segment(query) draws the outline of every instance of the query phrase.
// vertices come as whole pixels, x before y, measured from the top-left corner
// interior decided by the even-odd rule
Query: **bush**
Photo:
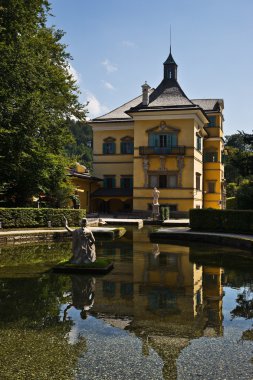
[[[31,208],[0,208],[0,219],[3,228],[9,228],[48,227],[48,221],[52,221],[51,222],[52,227],[61,227],[64,225],[63,216],[64,216],[68,219],[69,225],[78,226],[80,223],[81,218],[85,217],[86,213],[86,210],[62,209],[43,208],[39,209]]]
[[[169,207],[167,206],[160,206],[160,216],[162,221],[163,221],[169,218]]]
[[[226,194],[228,198],[233,197],[235,197],[237,192],[238,186],[236,183],[230,182],[232,183],[228,183],[226,187]]]
[[[253,233],[253,211],[249,210],[228,210],[206,209],[190,209],[190,226],[193,230],[206,231],[232,232],[239,233]]]
[[[237,205],[236,198],[234,197],[229,197],[231,198],[227,198],[226,201],[226,209],[237,209]]]
[[[245,210],[248,210],[253,208],[253,181],[248,180],[244,180],[237,190],[237,194],[236,196],[237,200],[238,208]]]

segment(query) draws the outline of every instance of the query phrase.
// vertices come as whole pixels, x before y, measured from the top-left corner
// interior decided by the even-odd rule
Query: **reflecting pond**
[[[115,269],[105,276],[92,276],[56,274],[50,270],[55,263],[71,255],[71,242],[32,245],[4,246],[0,247],[0,379],[7,380],[24,379],[91,380],[132,379],[165,380],[220,379],[253,379],[253,329],[252,325],[253,311],[253,262],[246,251],[211,245],[155,242],[150,242],[148,232],[152,227],[140,229],[130,228],[121,239],[110,241],[96,241],[97,256],[113,259]]]

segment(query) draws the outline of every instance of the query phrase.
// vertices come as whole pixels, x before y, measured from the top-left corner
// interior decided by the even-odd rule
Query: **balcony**
[[[162,147],[142,146],[140,146],[139,149],[139,155],[184,155],[185,153],[185,146],[180,146]]]

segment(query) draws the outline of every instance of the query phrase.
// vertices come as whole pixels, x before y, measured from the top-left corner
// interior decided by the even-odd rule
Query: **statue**
[[[159,215],[159,202],[158,202],[160,191],[155,187],[154,186],[153,193],[153,209],[152,211],[154,220],[155,218],[158,219]]]
[[[86,319],[88,314],[87,313],[92,307],[94,303],[95,293],[95,287],[96,281],[94,277],[86,277],[82,275],[71,275],[72,289],[72,302],[65,309],[63,315],[64,322],[67,318],[67,312],[70,308],[74,307],[76,309],[81,311],[80,315],[82,319]]]
[[[154,186],[153,193],[153,205],[159,205],[159,202],[158,202],[160,191],[155,187]]]
[[[73,255],[69,262],[73,264],[83,264],[93,262],[96,260],[95,239],[91,231],[87,226],[87,219],[83,218],[81,222],[81,228],[74,230],[69,228],[67,219],[64,216],[65,222],[65,227],[72,235],[72,249]]]

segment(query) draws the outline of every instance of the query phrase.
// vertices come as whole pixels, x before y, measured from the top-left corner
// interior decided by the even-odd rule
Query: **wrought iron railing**
[[[184,155],[185,153],[185,146],[180,146],[162,147],[158,147],[144,146],[140,146],[139,149],[139,154],[142,155]]]

